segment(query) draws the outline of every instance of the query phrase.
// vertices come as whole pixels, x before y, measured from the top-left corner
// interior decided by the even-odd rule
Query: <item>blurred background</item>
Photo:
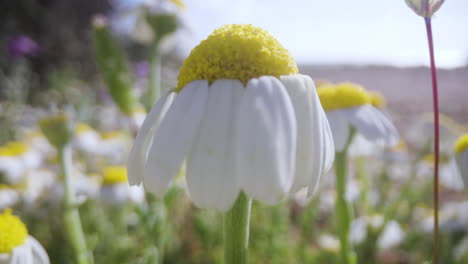
[[[9,207],[27,224],[30,233],[40,241],[54,263],[73,263],[73,254],[63,233],[62,218],[63,181],[56,152],[38,125],[38,120],[64,111],[73,125],[73,169],[77,184],[81,216],[88,246],[94,253],[95,263],[222,263],[221,214],[195,208],[186,197],[184,181],[179,178],[164,199],[157,199],[141,189],[109,192],[109,185],[126,184],[125,166],[127,154],[137,130],[155,99],[161,92],[175,87],[179,68],[192,49],[215,29],[224,24],[253,24],[267,30],[292,53],[302,74],[310,75],[317,83],[350,81],[383,94],[386,102],[384,110],[399,129],[402,140],[394,149],[368,148],[353,154],[349,167],[349,197],[356,211],[352,238],[360,263],[422,263],[432,255],[432,122],[432,100],[428,50],[424,21],[405,5],[404,0],[236,0],[20,0],[12,1],[2,0],[0,4],[0,210]],[[441,195],[442,263],[468,263],[468,209],[467,194],[453,162],[453,145],[458,136],[468,132],[468,19],[468,0],[447,0],[433,18],[436,61],[439,77],[443,165]],[[303,194],[272,208],[254,202],[251,229],[251,263],[337,263],[339,246],[333,212],[335,195],[332,171],[324,178],[322,187],[311,200]]]

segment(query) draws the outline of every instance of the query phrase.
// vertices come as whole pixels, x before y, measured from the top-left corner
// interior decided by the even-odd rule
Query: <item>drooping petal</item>
[[[322,117],[323,112],[313,81],[308,76],[302,75],[296,75],[294,76],[281,76],[281,81],[285,87],[291,99],[295,112],[297,124],[297,133],[296,154],[295,173],[294,182],[291,191],[295,192],[304,187],[310,186],[314,188],[320,177],[325,167],[325,156],[324,145],[326,142],[325,135],[328,125],[328,121]]]
[[[323,125],[322,133],[323,132],[324,133],[323,138],[324,141],[323,146],[323,159],[322,174],[326,173],[332,166],[334,161],[335,155],[335,145],[331,128],[326,115],[323,109],[321,109],[321,118]]]
[[[326,114],[333,138],[334,143],[336,152],[340,152],[343,151],[349,139],[350,133],[350,126],[349,122],[344,114],[342,109],[331,111],[325,112]]]
[[[290,190],[294,178],[297,126],[293,107],[289,96],[284,86],[277,78],[268,76],[251,79],[248,83],[241,102],[237,123],[235,144],[236,166],[236,172],[241,180],[241,188],[250,196],[268,204],[273,204],[279,201]]]
[[[30,245],[32,253],[33,261],[32,263],[43,264],[48,264],[50,263],[49,258],[46,251],[45,250],[36,239],[30,236],[26,239],[28,239],[28,242]]]
[[[186,85],[175,98],[164,119],[162,120],[158,129],[155,133],[152,145],[149,152],[144,170],[144,178],[143,180],[145,187],[152,191],[159,196],[163,195],[167,189],[170,182],[177,174],[193,142],[195,135],[198,130],[205,108],[206,101],[208,97],[208,81],[203,80],[194,81]]]
[[[236,179],[234,169],[234,154],[233,150],[234,144],[233,140],[234,136],[236,115],[237,115],[241,98],[245,89],[240,81],[236,80],[218,80],[211,85],[209,89],[209,93],[204,115],[192,149],[187,158],[187,173],[186,178],[191,199],[199,207],[225,211],[229,209],[237,198],[240,189],[238,179]]]
[[[153,136],[159,125],[173,101],[175,93],[166,91],[153,107],[140,128],[137,135],[133,146],[128,157],[127,168],[128,180],[130,185],[140,185],[143,179],[143,169],[147,158],[148,152],[153,140]]]
[[[381,142],[386,145],[390,147],[398,143],[398,133],[396,129],[388,118],[380,111],[376,109],[370,105],[365,105],[363,106],[347,109],[344,112],[347,117],[349,121],[356,129],[360,133],[367,139],[374,142]]]

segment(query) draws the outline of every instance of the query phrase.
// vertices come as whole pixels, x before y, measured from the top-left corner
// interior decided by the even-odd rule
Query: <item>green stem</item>
[[[87,249],[84,233],[82,229],[79,212],[76,204],[75,193],[72,180],[72,157],[71,148],[66,146],[58,150],[60,162],[61,170],[63,176],[65,188],[64,205],[65,212],[64,213],[64,218],[66,230],[74,251],[77,264],[88,264],[93,263],[92,256]]]
[[[369,200],[369,196],[370,184],[369,179],[366,174],[366,160],[364,156],[361,156],[356,159],[357,175],[358,178],[361,183],[362,190],[361,193],[361,199],[363,211],[363,215],[367,215],[369,213],[370,209]]]
[[[340,243],[341,246],[340,251],[340,264],[352,264],[356,263],[356,258],[354,253],[352,250],[349,238],[352,214],[352,209],[349,203],[346,198],[346,190],[347,182],[346,175],[347,153],[346,148],[344,151],[335,153],[336,186],[336,192],[337,196],[336,205],[336,212],[338,223],[338,227]]]
[[[159,97],[161,93],[161,66],[159,48],[159,40],[156,40],[154,44],[151,46],[150,55],[150,67],[148,83],[148,87],[147,94],[145,100],[145,106],[148,113],[156,101]]]
[[[245,194],[241,193],[233,206],[224,216],[224,252],[225,264],[244,264],[248,263],[248,251],[249,229],[251,200],[247,198]]]

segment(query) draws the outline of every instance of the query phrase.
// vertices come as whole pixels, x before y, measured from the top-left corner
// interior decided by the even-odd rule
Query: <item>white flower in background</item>
[[[104,169],[102,184],[100,191],[100,198],[105,202],[114,205],[121,205],[130,202],[136,203],[140,203],[144,202],[144,189],[140,186],[130,186],[128,183],[126,167],[122,166],[110,166]]]
[[[0,210],[1,210],[12,207],[20,201],[20,195],[16,189],[12,186],[1,184],[0,185]]]
[[[74,147],[78,150],[86,152],[94,152],[94,150],[98,149],[98,145],[100,138],[99,133],[92,128],[88,125],[84,123],[78,123],[75,127],[75,134],[72,143]]]
[[[37,200],[38,200],[50,190],[57,184],[57,175],[53,171],[45,169],[36,169],[34,170],[30,170],[26,172],[25,177],[24,188],[21,192],[21,196],[22,200],[26,205],[34,208]]]
[[[446,188],[459,191],[463,189],[464,187],[463,179],[459,171],[458,171],[456,163],[454,159],[451,159],[445,155],[441,155],[439,162],[439,178],[440,184]],[[416,172],[418,177],[429,181],[433,177],[434,163],[434,154],[428,154],[418,163]]]
[[[372,105],[371,96],[361,86],[351,83],[341,83],[336,85],[324,85],[318,88],[317,91],[329,122],[335,144],[335,149],[339,152],[343,151],[350,140],[350,136],[353,129],[367,140],[385,146],[392,146],[398,143],[398,133],[396,129],[384,113]]]
[[[440,210],[439,215],[439,224],[441,230],[455,232],[466,231],[468,227],[468,201],[461,201],[459,202],[449,202],[444,204]],[[424,212],[423,217],[418,217],[424,221],[417,220],[422,223],[421,226],[423,231],[428,232],[428,233],[433,232],[433,225],[434,221],[433,216],[433,210],[429,210],[419,209],[420,211]]]
[[[354,220],[351,225],[350,240],[353,244],[359,244],[363,243],[366,239],[368,235],[369,230],[372,232],[380,232],[377,242],[379,249],[388,249],[392,247],[396,246],[402,242],[404,238],[404,232],[400,226],[396,221],[392,220],[385,224],[385,219],[384,219],[382,215],[376,214],[373,215],[360,217]],[[386,227],[383,227],[384,223]]]
[[[23,133],[21,137],[23,142],[24,142],[29,146],[30,146],[32,150],[39,153],[44,159],[47,158],[51,157],[55,155],[55,147],[51,146],[47,139],[40,131],[36,130],[28,130]]]
[[[110,15],[110,22],[113,31],[119,35],[132,37],[136,41],[142,43],[151,43],[156,38],[155,33],[147,19],[148,14],[155,15],[173,15],[178,21],[180,25],[184,25],[181,13],[184,7],[183,1],[177,0],[134,0],[130,1],[124,0],[112,0],[113,9]]]
[[[46,264],[50,263],[46,252],[39,242],[29,235],[26,227],[22,221],[16,216],[12,215],[10,209],[6,209],[3,213],[0,213],[0,263],[19,264]]]
[[[399,223],[393,220],[390,220],[386,225],[379,237],[377,242],[378,244],[379,249],[389,249],[393,247],[397,246],[404,240],[405,236],[405,234]]]
[[[77,201],[79,204],[83,203],[88,199],[94,199],[98,198],[99,194],[101,180],[101,176],[92,174],[87,175],[77,170],[74,170],[72,175],[73,177],[73,183],[75,190]],[[50,203],[55,204],[62,204],[64,195],[64,186],[62,177],[59,176],[58,180],[53,186],[48,194],[47,198]]]
[[[288,51],[275,39],[262,29],[249,25],[229,25],[219,28],[191,52],[180,71],[177,88],[164,94],[150,112],[139,132],[129,157],[128,168],[129,182],[133,185],[143,183],[145,187],[159,196],[163,195],[185,159],[187,164],[186,179],[190,196],[197,206],[225,211],[231,207],[240,192],[268,204],[275,204],[292,192],[306,187],[313,192],[321,175],[331,166],[334,154],[330,129],[316,92],[313,82],[308,76],[297,74],[297,66]]]
[[[456,141],[454,152],[455,150],[455,158],[459,173],[460,173],[466,187],[467,185],[468,187],[468,134],[466,134],[462,136]]]
[[[453,252],[455,259],[459,261],[463,259],[461,258],[468,258],[468,236],[465,236],[457,245],[453,250]]]
[[[340,243],[337,237],[334,236],[329,234],[324,234],[320,235],[317,242],[320,248],[327,251],[335,253],[338,253],[340,250]]]
[[[34,169],[40,166],[42,161],[41,155],[37,152],[33,150],[26,144],[22,142],[18,141],[11,141],[0,147],[0,176],[1,174],[0,180],[10,184],[17,184],[23,179],[23,175],[26,170],[30,169]]]

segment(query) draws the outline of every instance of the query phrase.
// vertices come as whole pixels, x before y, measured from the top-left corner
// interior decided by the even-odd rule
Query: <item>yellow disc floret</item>
[[[179,91],[188,83],[195,80],[207,80],[211,83],[219,79],[234,79],[239,80],[245,84],[251,79],[266,75],[278,77],[282,75],[288,75],[295,74],[299,71],[296,64],[290,53],[273,37],[266,31],[252,25],[235,25],[226,25],[216,30],[191,51],[190,55],[184,62],[179,74],[177,87],[176,91]]]
[[[346,108],[350,108],[367,104],[371,104],[371,98],[367,91],[362,87],[358,85],[348,82],[344,82],[346,83],[341,83],[334,86],[329,85],[325,85],[317,88],[318,95],[319,95],[322,106],[324,110],[329,111]]]
[[[0,213],[0,254],[5,253],[9,253],[18,246],[22,245],[27,237],[28,233],[27,229],[23,222],[16,216],[11,214],[11,209],[7,209],[2,213]]]
[[[386,106],[386,102],[385,98],[382,93],[375,91],[369,91],[369,95],[371,99],[371,104],[375,107],[380,109],[385,107]]]
[[[460,153],[468,149],[468,134],[465,134],[459,138],[458,139],[455,144],[455,153]]]
[[[0,156],[9,156],[13,157],[15,156],[19,156],[23,154],[28,151],[28,147],[25,143],[17,141],[11,141],[13,142],[8,142],[8,143],[2,146],[0,146]]]
[[[103,175],[103,184],[108,185],[121,183],[127,181],[127,172],[126,167],[122,166],[110,166],[106,168],[105,169]]]

